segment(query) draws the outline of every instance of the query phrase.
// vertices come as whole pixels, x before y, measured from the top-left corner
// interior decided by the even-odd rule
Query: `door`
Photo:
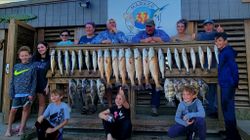
[[[8,33],[8,39],[6,53],[5,58],[5,70],[4,74],[3,101],[2,112],[3,110],[3,118],[5,122],[7,122],[9,114],[10,107],[9,88],[9,83],[11,79],[12,74],[12,70],[15,63],[18,63],[17,50],[22,46],[28,46],[33,50],[35,42],[36,36],[36,30],[31,26],[23,22],[12,19],[9,24]]]

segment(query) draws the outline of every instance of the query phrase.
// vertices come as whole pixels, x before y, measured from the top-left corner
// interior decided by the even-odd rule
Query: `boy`
[[[18,56],[21,61],[21,63],[15,64],[13,69],[12,78],[10,84],[10,91],[9,93],[12,100],[12,104],[9,116],[8,124],[7,129],[5,136],[10,137],[12,134],[12,124],[14,120],[16,112],[17,112],[18,108],[23,108],[22,114],[21,123],[17,131],[18,131],[18,135],[22,135],[23,134],[30,111],[32,101],[35,94],[36,84],[36,73],[35,66],[30,60],[31,56],[31,52],[30,48],[26,46],[22,46],[18,51]]]
[[[63,91],[58,90],[54,89],[56,90],[51,91],[50,96],[52,103],[50,103],[43,114],[44,115],[39,116],[35,125],[36,125],[38,137],[39,140],[46,140],[46,139],[50,140],[54,140],[54,139],[58,140],[62,140],[63,136],[62,137],[63,132],[63,128],[68,122],[68,121],[70,118],[69,108],[67,104],[61,101],[63,97]]]
[[[196,95],[195,88],[191,86],[184,86],[183,89],[182,95],[183,101],[179,103],[176,113],[175,118],[176,124],[170,127],[168,131],[168,136],[172,138],[176,137],[179,135],[187,133],[187,138],[188,140],[192,140],[193,136],[193,132],[198,133],[199,137],[200,140],[205,140],[206,134],[206,133],[205,112],[201,102],[197,97]]]
[[[67,30],[64,30],[60,32],[60,35],[61,41],[56,44],[58,46],[62,46],[73,45],[74,43],[73,42],[69,40],[70,34],[71,33]]]
[[[226,133],[226,140],[241,140],[241,138],[237,129],[235,114],[235,107],[234,103],[235,89],[237,88],[239,80],[238,69],[237,62],[236,64],[235,59],[237,55],[236,51],[234,51],[232,47],[227,44],[227,34],[225,33],[217,33],[215,39],[215,43],[220,51],[219,55],[218,76],[218,81],[220,86],[221,92],[221,102],[225,125]]]

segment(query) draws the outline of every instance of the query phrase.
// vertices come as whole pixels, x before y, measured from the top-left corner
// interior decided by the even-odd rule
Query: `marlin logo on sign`
[[[148,0],[141,0],[135,2],[128,7],[127,11],[123,14],[125,21],[126,26],[131,33],[136,33],[141,30],[145,29],[145,21],[149,19],[153,19],[155,22],[157,28],[159,28],[161,20],[161,14],[168,4],[165,5],[161,7],[159,7],[154,3]]]

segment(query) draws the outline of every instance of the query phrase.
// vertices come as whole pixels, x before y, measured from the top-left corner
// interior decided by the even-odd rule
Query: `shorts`
[[[32,103],[32,102],[28,97],[28,96],[24,97],[17,97],[13,98],[12,103],[12,107],[11,108],[17,109],[21,107],[25,107],[25,106],[33,104]]]

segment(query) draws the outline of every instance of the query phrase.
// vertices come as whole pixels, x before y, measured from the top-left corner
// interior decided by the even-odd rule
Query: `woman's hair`
[[[183,93],[185,91],[193,95],[197,95],[196,91],[194,86],[189,85],[187,86],[183,86],[182,91]]]
[[[39,44],[43,44],[47,49],[45,59],[49,59],[50,58],[49,53],[49,46],[47,42],[43,41],[39,41],[37,44],[38,47]],[[41,58],[41,54],[39,53],[37,47],[36,50],[33,56],[33,59],[36,60],[40,60]]]
[[[188,23],[186,19],[181,19],[177,21],[177,25],[180,23],[184,25],[184,26],[186,30],[187,26]]]
[[[64,96],[64,91],[60,89],[55,89],[50,92],[51,96],[52,94],[55,95]]]
[[[19,56],[20,52],[25,51],[27,51],[30,55],[31,53],[31,49],[27,46],[23,46],[19,48],[17,53]]]

